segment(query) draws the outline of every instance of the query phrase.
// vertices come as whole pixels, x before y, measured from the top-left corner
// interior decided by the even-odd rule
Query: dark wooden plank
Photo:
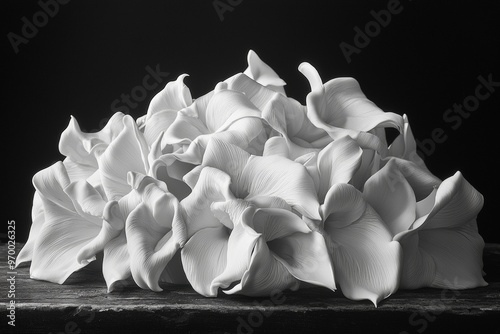
[[[9,284],[5,284],[9,271],[6,260],[7,248],[5,244],[0,247],[3,260],[0,264],[2,306],[1,310],[2,332],[31,333],[89,333],[132,332],[141,331],[175,333],[179,332],[204,333],[252,333],[282,331],[293,332],[303,332],[322,329],[329,332],[354,333],[374,331],[391,333],[472,332],[500,332],[500,245],[490,244],[486,246],[484,256],[487,287],[475,289],[456,291],[436,289],[422,289],[410,291],[399,291],[375,308],[369,301],[350,301],[340,293],[314,287],[281,294],[267,298],[253,298],[241,296],[227,296],[223,294],[217,298],[204,298],[188,286],[162,285],[164,292],[158,293],[140,289],[131,282],[123,284],[119,291],[108,293],[99,268],[88,267],[71,276],[65,286],[29,279],[29,266],[16,269],[15,279],[15,299],[8,298]],[[9,300],[15,300],[15,329],[8,325]]]

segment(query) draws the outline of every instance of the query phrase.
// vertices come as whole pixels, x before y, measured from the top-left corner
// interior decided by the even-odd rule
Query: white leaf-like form
[[[124,127],[117,137],[113,140],[107,148],[98,158],[98,163],[102,184],[108,200],[118,200],[130,191],[130,187],[127,181],[127,175],[130,171],[147,174],[149,170],[149,164],[148,160],[149,148],[143,135],[138,129],[136,124],[131,117],[127,115],[123,119]]]
[[[284,80],[251,49],[246,70],[218,83],[212,91],[194,100],[184,82],[186,73],[169,83],[152,99],[146,114],[136,120],[119,112],[114,114],[103,129],[94,133],[84,133],[73,116],[61,135],[59,149],[65,159],[35,174],[31,231],[27,242],[16,258],[16,266],[31,261],[30,277],[62,284],[73,273],[93,261],[103,252],[103,273],[109,292],[129,284],[161,292],[160,282],[179,284],[190,283],[201,295],[213,297],[221,290],[228,294],[266,296],[285,289],[297,290],[302,283],[340,290],[351,300],[368,299],[376,305],[399,288],[430,287],[452,289],[472,288],[487,285],[482,276],[482,252],[485,244],[478,232],[476,218],[483,205],[483,196],[458,173],[443,181],[431,174],[417,153],[417,144],[406,117],[383,111],[364,95],[354,78],[337,78],[324,83],[315,68],[306,62],[298,67],[312,87],[304,105],[285,95]],[[385,131],[390,126],[400,133],[388,148]]]
[[[213,202],[210,207],[214,215],[222,224],[231,229],[234,229],[234,224],[239,222],[241,216],[245,210],[249,207],[266,208],[283,209],[287,211],[292,211],[292,207],[282,199],[274,196],[258,196],[248,200],[236,199],[231,199],[224,202]]]
[[[74,162],[70,157],[66,157],[63,161],[66,171],[71,182],[75,181],[84,180],[92,177],[92,176],[97,170],[95,167],[88,165]]]
[[[229,175],[215,168],[198,166],[190,174],[195,173],[196,181],[193,181],[193,190],[180,204],[181,215],[186,224],[188,240],[182,249],[181,254],[182,264],[188,281],[197,292],[205,296],[217,296],[217,288],[212,286],[212,281],[226,268],[226,259],[227,245],[230,229],[221,222],[217,215],[212,212],[212,205],[236,199],[229,189],[231,180]]]
[[[288,289],[295,291],[299,289],[299,281],[290,274],[284,265],[275,258],[271,252],[266,242],[259,237],[252,253],[248,270],[246,270],[240,282],[230,289],[223,291],[227,294],[241,294],[249,296],[267,296],[271,295],[277,291],[282,291]]]
[[[275,196],[283,199],[296,210],[300,213],[312,219],[319,219],[319,207],[317,198],[314,193],[314,183],[303,166],[299,164],[278,156],[262,157],[252,156],[249,160],[242,173],[242,177],[239,181],[239,186],[248,192],[248,199],[257,196]]]
[[[214,202],[209,206],[214,216],[218,219],[220,223],[232,230],[234,228],[234,224],[239,222],[239,218],[244,211],[249,207],[253,205],[252,202],[240,199],[231,199],[224,202]]]
[[[383,166],[383,161],[380,155],[376,150],[364,148],[362,154],[361,159],[361,163],[357,171],[352,177],[350,182],[357,190],[363,191],[366,181],[374,174]]]
[[[187,74],[183,74],[178,77],[176,81],[171,81],[167,83],[163,89],[152,98],[147,111],[145,123],[147,128],[149,119],[152,119],[155,114],[167,111],[172,111],[176,112],[191,105],[193,102],[189,88],[184,83],[184,78],[188,76]]]
[[[307,116],[315,126],[324,130],[334,139],[348,135],[357,140],[360,147],[374,149],[385,157],[387,149],[385,145],[385,139],[367,132],[378,128],[393,127],[401,132],[403,127],[403,121],[401,116],[390,112],[385,112],[380,109],[363,94],[357,81],[353,78],[335,78],[323,85],[321,78],[313,66],[305,62],[299,65],[299,70],[308,80],[312,90],[307,96],[306,102],[307,106]]]
[[[16,267],[24,263],[32,261],[33,251],[34,245],[42,227],[45,221],[44,212],[43,202],[38,192],[35,192],[33,199],[33,204],[31,214],[32,219],[32,223],[27,241],[23,247],[19,252],[16,258]]]
[[[85,266],[88,262],[80,264],[76,259],[76,255],[81,248],[98,234],[99,230],[98,226],[83,219],[74,212],[67,211],[60,207],[49,201],[44,201],[45,215],[45,222],[35,243],[30,271],[30,277],[36,279],[44,280],[60,284],[64,283],[71,274]]]
[[[247,295],[265,295],[276,289],[298,288],[298,279],[334,289],[333,271],[323,237],[318,232],[312,232],[303,220],[291,211],[291,206],[281,197],[266,195],[257,196],[246,199],[236,198],[230,189],[231,177],[223,171],[210,166],[195,168],[187,177],[194,180],[193,192],[180,203],[190,238],[181,252],[184,269],[188,280],[197,291],[206,296],[216,296],[219,288],[228,289],[226,293],[239,293]],[[232,154],[247,153],[236,151]],[[265,263],[268,267],[261,267]]]
[[[176,160],[169,166],[162,163],[156,165],[155,161],[162,155],[159,150],[159,147],[162,137],[161,134],[157,141],[154,143],[148,158],[150,162],[151,169],[149,173],[157,179],[162,181],[167,185],[170,192],[180,200],[184,199],[192,191],[189,185],[182,180],[184,176],[193,169],[193,165]],[[157,150],[154,153],[153,150]]]
[[[222,90],[215,93],[207,107],[204,123],[209,131],[211,133],[225,130],[233,123],[241,118],[250,117],[259,118],[261,114],[244,94],[236,91],[226,90]]]
[[[334,291],[336,290],[333,268],[328,252],[324,237],[319,233],[315,231],[310,231],[306,233],[297,232],[287,237],[273,240],[267,244],[277,260],[281,262],[294,277],[303,282],[306,282],[318,286],[322,286]]]
[[[135,267],[139,266],[139,274],[151,289],[156,284],[160,274],[179,248],[183,246],[186,240],[186,228],[182,216],[178,200],[169,192],[165,183],[148,176],[130,172],[128,176],[128,182],[134,190],[128,196],[134,197],[133,192],[137,193],[141,199],[141,203],[134,208],[127,217],[126,226],[126,235],[128,239],[129,252],[136,262],[131,264],[133,274]],[[145,275],[156,275],[151,278],[144,279]],[[120,200],[120,204],[125,202]]]
[[[243,93],[258,110],[262,110],[268,103],[271,100],[278,94],[282,96],[284,94],[279,93],[274,90],[264,86],[243,73],[239,73],[225,80],[224,82],[227,86],[226,89]]]
[[[405,113],[403,116],[403,131],[397,136],[389,147],[389,156],[400,158],[413,162],[418,165],[421,169],[428,170],[424,162],[417,152],[417,145],[410,126],[407,115]]]
[[[160,281],[172,284],[176,284],[187,285],[190,283],[189,282],[184,271],[182,263],[181,254],[182,248],[178,250],[170,260],[162,273],[160,277]]]
[[[337,183],[344,183],[359,184],[360,178],[372,171],[368,165],[366,157],[368,153],[375,152],[372,150],[363,150],[350,136],[345,136],[331,142],[318,152],[311,152],[298,157],[295,161],[301,163],[307,170],[314,182],[318,195],[319,202],[323,203],[327,193],[332,186]]]
[[[311,231],[305,223],[298,216],[287,210],[274,208],[257,208],[249,206],[236,219],[233,230],[230,235],[227,247],[227,264],[225,270],[212,283],[212,289],[223,288],[225,293],[232,294],[242,294],[252,296],[264,296],[287,289],[296,290],[299,286],[299,280],[330,288],[335,289],[332,267],[324,239],[319,233]]]
[[[109,293],[117,290],[121,282],[127,282],[126,280],[131,277],[130,262],[130,258],[127,245],[127,240],[125,234],[124,228],[117,237],[112,239],[104,245],[103,268],[103,274]]]
[[[175,210],[172,214],[173,221],[167,222],[173,225],[171,229],[160,224],[154,216],[154,212],[148,206],[146,203],[142,203],[131,213],[127,219],[126,228],[127,244],[130,257],[130,264],[132,275],[135,281],[141,288],[146,289],[148,288],[154,291],[162,291],[158,284],[161,275],[169,262],[184,243],[184,239],[180,234],[184,228],[176,225],[181,225],[184,223],[180,219],[179,214],[176,207],[170,208]],[[162,205],[169,201],[174,202],[178,201],[171,194],[159,199]]]
[[[158,283],[162,275],[168,279],[168,274],[164,275],[164,271],[180,247],[186,242],[186,229],[182,220],[177,199],[170,193],[164,183],[143,174],[128,172],[127,181],[131,188],[130,192],[118,201],[109,201],[104,208],[102,227],[98,235],[81,249],[77,256],[78,262],[87,263],[100,251],[104,251],[103,271],[109,291],[113,291],[117,282],[125,280],[132,274],[134,280],[142,288],[149,288],[155,291],[161,291]],[[170,281],[175,282],[175,278]]]
[[[263,152],[263,156],[277,155],[288,158],[290,156],[290,152],[285,138],[281,136],[273,136],[268,139],[265,144]]]
[[[401,282],[401,288],[407,288],[434,287],[438,288],[459,289],[472,288],[487,285],[482,276],[482,254],[484,246],[484,242],[477,230],[476,217],[483,205],[483,196],[465,180],[461,173],[457,172],[456,174],[442,182],[435,192],[421,202],[426,202],[418,208],[415,220],[407,230],[401,231],[393,238],[402,245],[404,252],[404,258]],[[434,204],[428,212],[424,209],[430,207],[429,202]]]
[[[60,144],[61,152],[68,154],[63,163],[58,163],[33,177],[40,204],[36,211],[36,222],[32,232],[38,235],[32,237],[25,251],[21,252],[20,261],[32,260],[32,276],[38,278],[63,283],[69,275],[95,259],[96,253],[106,248],[107,244],[118,236],[125,223],[119,209],[114,211],[119,213],[120,219],[114,219],[110,208],[113,201],[106,204],[108,196],[119,199],[130,191],[130,187],[127,183],[128,168],[145,172],[148,163],[144,163],[148,148],[132,117],[117,112],[102,131],[95,133],[82,133],[74,118],[61,137]],[[138,155],[143,163],[136,165]],[[119,158],[121,166],[113,160]],[[52,265],[54,269],[43,269]]]
[[[227,254],[222,255],[226,257],[226,265],[224,266],[224,270],[210,281],[210,286],[213,291],[217,291],[218,288],[226,289],[235,282],[239,282],[249,267],[254,249],[261,235],[246,224],[240,224],[242,211],[240,214],[237,218],[236,225],[228,236],[227,247]],[[226,212],[231,209],[231,206],[224,208]]]
[[[322,212],[324,219],[324,231],[329,245],[335,273],[335,278],[345,296],[354,300],[368,299],[373,302],[375,306],[383,299],[395,292],[398,288],[402,257],[402,250],[398,242],[392,241],[392,235],[373,208],[366,203],[360,192],[350,185],[341,183],[334,185],[328,193],[322,206]]]
[[[397,158],[391,158],[385,166],[367,180],[364,187],[363,193],[365,198],[378,213],[394,235],[402,231],[408,230],[416,218],[417,202],[428,196],[441,181],[426,170],[422,169],[415,163]]]
[[[198,166],[202,160],[204,152],[211,138],[217,138],[233,144],[246,150],[258,154],[262,153],[267,136],[260,117],[261,113],[249,100],[245,95],[239,92],[223,89],[214,93],[207,106],[204,115],[189,115],[184,111],[179,112],[176,119],[164,135],[161,143],[171,145],[182,145],[180,150],[170,153],[164,154],[154,162],[152,169],[156,171],[162,166],[171,166],[176,160]]]
[[[272,68],[261,60],[259,56],[252,50],[250,50],[247,55],[248,68],[243,73],[262,85],[267,87],[280,93],[285,94],[283,86],[287,84],[282,80]]]
[[[317,162],[317,169],[319,181],[319,187],[318,196],[321,203],[323,202],[327,193],[334,184],[341,183],[349,183],[355,173],[359,168],[361,164],[361,159],[363,151],[355,141],[349,137],[345,136],[332,142],[318,153]]]
[[[106,203],[100,193],[85,180],[81,180],[70,183],[64,190],[67,195],[71,200],[75,209],[78,214],[87,220],[99,226],[102,224],[102,216]]]
[[[169,127],[164,135],[164,139],[162,145],[188,145],[197,138],[202,135],[209,134],[209,130],[204,123],[198,116],[197,114],[193,115],[188,114],[185,110],[181,110],[181,111],[177,113],[174,121],[170,127]]]
[[[230,176],[223,172],[214,168],[206,167],[200,171],[199,177],[193,190],[185,199],[181,201],[181,210],[183,218],[186,223],[187,233],[187,237],[191,238],[194,234],[202,229],[221,226],[219,219],[212,214],[211,207],[212,203],[230,200],[235,198],[230,189],[230,185],[231,181]]]
[[[280,94],[275,94],[272,99],[268,102],[262,110],[262,118],[276,131],[283,137],[288,148],[288,157],[293,160],[302,155],[319,150],[332,141],[328,134],[322,129],[318,128],[312,124],[306,115],[306,108],[297,101],[293,99],[284,97]]]
[[[248,200],[248,202],[259,208],[275,208],[284,209],[288,211],[292,211],[292,208],[283,198],[275,196],[255,196]]]
[[[333,275],[333,271],[324,238],[322,235],[315,231],[311,231],[305,222],[296,215],[287,210],[271,208],[258,209],[252,217],[253,228],[265,239],[272,253],[287,269],[294,277],[304,282],[326,287],[332,290],[336,289]]]
[[[125,231],[126,242],[129,258],[130,271],[134,280],[141,288],[156,291],[161,291],[159,284],[160,278],[176,253],[184,244],[186,240],[186,228],[181,214],[178,200],[168,190],[164,183],[148,176],[130,172],[128,176],[128,182],[134,190],[118,203],[121,208],[122,216],[126,216]],[[136,205],[133,203],[140,199],[140,203]],[[126,279],[120,276],[119,280]],[[175,277],[171,281],[175,282]]]
[[[155,141],[167,131],[174,122],[177,116],[177,111],[168,110],[164,110],[153,114],[145,123],[144,130],[144,136],[149,146],[152,146]],[[161,144],[161,142],[158,143]]]
[[[213,297],[217,296],[217,288],[212,286],[212,282],[217,276],[221,274],[226,266],[227,246],[229,235],[228,229],[222,225],[206,228],[197,231],[186,243],[182,249],[181,254],[182,262],[185,273],[193,289],[204,296]]]
[[[74,208],[79,202],[73,202],[65,190],[72,185],[61,161],[35,174],[33,183],[39,195],[43,208],[43,222],[30,232],[37,232],[33,247],[30,271],[30,276],[35,279],[45,280],[61,284],[73,273],[86,265],[77,262],[76,256],[81,248],[99,233],[100,227],[93,219],[87,220],[88,216],[92,210],[82,216],[80,213],[84,211],[82,207]],[[86,208],[98,208],[93,203]]]
[[[319,205],[313,181],[304,166],[300,164],[279,156],[253,156],[238,147],[214,138],[209,142],[203,160],[203,165],[219,169],[231,176],[231,190],[237,197],[249,199],[256,196],[273,196],[280,197],[300,213],[312,219],[320,219],[319,212]]]
[[[106,205],[103,211],[103,218],[101,230],[97,236],[83,247],[80,250],[77,255],[77,261],[83,264],[91,262],[95,257],[96,254],[104,250],[110,241],[118,237],[124,228],[125,224],[125,220],[120,210],[118,202],[114,201],[109,201]]]
[[[82,132],[75,118],[72,116],[68,126],[61,135],[59,143],[59,152],[79,164],[91,166],[96,169],[98,168],[97,157],[119,134],[122,130],[124,126],[123,119],[126,116],[120,112],[116,112],[109,120],[104,128],[98,132],[92,133],[86,133]]]

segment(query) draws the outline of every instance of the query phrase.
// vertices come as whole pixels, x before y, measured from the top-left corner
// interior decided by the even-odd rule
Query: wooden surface
[[[251,333],[273,332],[386,333],[500,333],[500,244],[490,244],[486,245],[484,257],[487,287],[460,291],[425,289],[398,292],[384,301],[376,308],[368,301],[350,301],[340,293],[320,288],[310,288],[266,298],[254,298],[238,296],[227,296],[221,293],[221,297],[211,299],[200,296],[188,286],[163,285],[164,291],[159,293],[143,290],[131,284],[124,284],[118,292],[108,293],[99,268],[86,268],[71,276],[65,286],[29,279],[29,266],[16,269],[15,298],[8,298],[9,284],[5,284],[9,270],[7,263],[7,245],[1,244],[0,249],[2,256],[0,267],[2,275],[0,333],[126,333],[131,332],[154,333]],[[7,308],[10,300],[15,300],[15,327],[7,325],[9,312]]]

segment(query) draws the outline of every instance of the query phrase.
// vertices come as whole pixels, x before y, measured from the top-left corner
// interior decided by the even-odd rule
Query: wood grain
[[[285,332],[298,333],[324,331],[331,333],[363,333],[367,332],[406,333],[469,333],[473,332],[490,333],[500,333],[500,244],[487,244],[484,254],[484,268],[489,286],[482,288],[457,291],[436,289],[402,290],[385,300],[376,308],[368,301],[351,301],[344,297],[340,291],[334,292],[318,287],[305,288],[295,292],[288,291],[265,298],[253,298],[241,296],[228,296],[221,293],[219,298],[204,298],[188,286],[162,284],[163,292],[157,293],[140,289],[132,282],[122,284],[119,291],[108,293],[102,275],[96,265],[84,269],[72,275],[64,286],[30,279],[28,266],[17,268],[15,278],[15,313],[16,327],[8,326],[9,302],[12,298],[7,298],[9,286],[6,282],[9,270],[7,266],[7,247],[4,243],[0,248],[2,259],[0,270],[2,276],[1,293],[1,333],[127,333],[138,332],[161,333],[240,333]]]

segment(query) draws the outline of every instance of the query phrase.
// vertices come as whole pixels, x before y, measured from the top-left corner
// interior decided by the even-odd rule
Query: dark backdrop
[[[308,61],[318,69],[324,81],[339,76],[353,76],[359,81],[365,94],[384,110],[407,114],[416,138],[427,144],[426,163],[437,176],[446,178],[458,170],[485,196],[485,205],[478,218],[479,230],[487,242],[500,242],[500,236],[496,233],[498,202],[497,123],[500,101],[500,86],[481,102],[474,98],[480,77],[500,83],[499,51],[498,1],[425,1],[421,0],[381,1],[254,1],[247,0],[193,1],[72,1],[55,7],[52,0],[35,1],[3,1],[2,28],[3,133],[4,147],[4,220],[16,220],[18,242],[25,241],[31,222],[30,213],[33,190],[30,180],[33,174],[62,158],[57,149],[59,137],[73,114],[87,131],[100,129],[112,114],[112,102],[141,84],[148,67],[170,73],[161,85],[152,90],[129,113],[136,118],[145,113],[150,99],[169,81],[184,73],[191,75],[185,80],[194,98],[212,89],[217,82],[245,69],[247,51],[252,48],[287,82],[287,94],[303,103],[309,90],[307,80],[296,70],[301,61]],[[443,120],[446,110],[467,101],[471,116]],[[440,142],[431,150],[432,132],[440,128]],[[369,29],[370,41],[356,36],[357,30]],[[352,53],[347,58],[340,46],[342,42]],[[381,12],[389,7],[393,12],[390,19]],[[383,25],[374,23],[374,14],[380,16]],[[43,6],[50,14],[43,14]]]

